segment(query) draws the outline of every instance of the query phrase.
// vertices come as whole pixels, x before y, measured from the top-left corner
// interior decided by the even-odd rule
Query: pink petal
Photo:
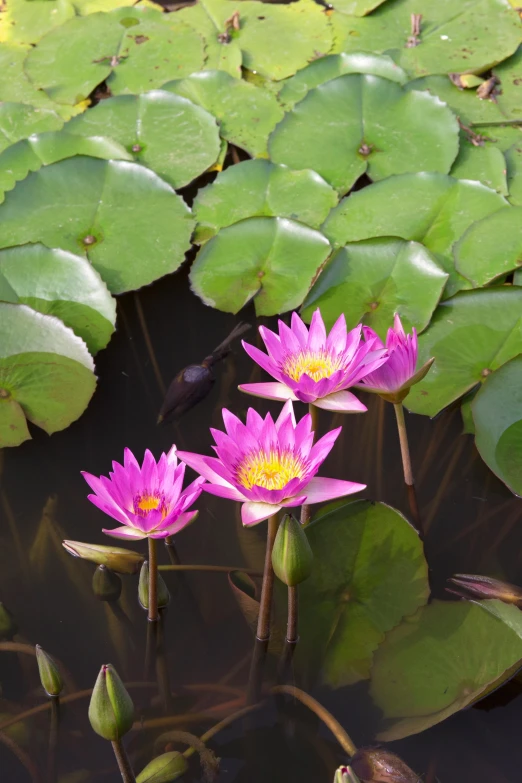
[[[301,345],[301,348],[305,349],[308,341],[308,330],[306,326],[302,320],[297,313],[293,311],[291,319],[291,326],[292,330],[297,337]]]
[[[285,350],[281,344],[280,337],[270,330],[263,326],[259,326],[259,332],[264,342],[268,352],[273,361],[278,365],[284,356]]]
[[[344,313],[342,313],[337,320],[331,329],[326,342],[327,349],[339,353],[347,349],[347,328]]]
[[[301,349],[300,342],[297,336],[283,321],[279,320],[278,323],[280,338],[282,347],[289,353],[299,353]]]
[[[297,400],[297,399],[291,389],[284,384],[279,382],[267,382],[263,383],[242,384],[237,388],[244,392],[259,397],[269,399],[273,399],[278,401]]]
[[[245,496],[236,488],[230,485],[205,484],[203,489],[210,494],[232,500],[243,502],[245,501]]]
[[[145,533],[141,531],[127,526],[123,526],[112,530],[106,529],[102,529],[104,533],[113,537],[125,539],[130,540],[141,540],[147,537]]]
[[[309,330],[308,345],[309,350],[313,352],[319,351],[325,347],[326,343],[326,329],[319,308],[317,308],[313,314]]]
[[[322,463],[331,450],[343,427],[339,427],[327,433],[320,439],[316,443],[311,450],[309,456],[309,461],[315,469]]]
[[[270,375],[277,378],[279,374],[278,369],[272,358],[260,350],[256,347],[249,344],[244,341],[242,341],[243,348],[250,357]]]
[[[406,336],[401,321],[399,314],[395,313],[394,318],[394,326],[393,328],[395,332],[403,338],[407,337]]]
[[[190,467],[210,482],[223,485],[227,483],[213,468],[214,465],[219,464],[219,462],[216,458],[208,457],[194,453],[189,452],[179,451],[177,456]]]
[[[268,518],[279,511],[283,507],[279,505],[273,505],[268,503],[248,501],[242,505],[241,515],[243,525],[247,527],[252,526]]]
[[[193,511],[180,514],[176,521],[168,525],[167,527],[156,530],[150,537],[155,539],[157,538],[161,538],[178,533],[196,519],[199,512],[195,510]]]
[[[295,415],[293,407],[291,400],[288,400],[283,407],[280,414],[275,422],[275,426],[278,432],[281,427],[285,422],[289,415],[295,428],[296,424]]]
[[[346,413],[363,412],[367,411],[367,408],[355,395],[348,391],[339,391],[322,398],[315,401],[314,406],[327,410]]]
[[[297,496],[295,497],[286,499],[284,502],[284,506],[287,507],[294,507],[303,505],[306,501],[306,496]]]
[[[366,485],[348,481],[319,477],[314,477],[310,481],[303,491],[306,493],[306,503],[311,504],[323,502],[355,493],[361,491],[366,488]]]
[[[124,511],[114,504],[97,495],[89,494],[87,497],[95,506],[105,513],[123,524],[128,523],[128,517],[124,512]]]

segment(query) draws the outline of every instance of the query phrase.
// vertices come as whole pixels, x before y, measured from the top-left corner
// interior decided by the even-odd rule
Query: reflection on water
[[[178,369],[202,360],[240,319],[204,307],[193,295],[188,296],[185,275],[179,274],[119,300],[118,332],[97,361],[99,388],[86,414],[67,430],[49,438],[35,429],[34,440],[2,454],[1,495],[0,599],[13,611],[19,629],[17,641],[38,644],[64,662],[76,689],[92,688],[101,663],[113,662],[125,681],[137,683],[131,692],[144,727],[128,736],[128,746],[138,771],[149,760],[153,744],[162,733],[180,727],[198,734],[244,704],[252,639],[224,573],[164,574],[172,594],[160,639],[148,641],[160,649],[155,674],[145,671],[147,618],[137,604],[137,577],[124,577],[120,609],[96,600],[91,591],[92,565],[73,559],[61,549],[61,538],[110,543],[101,532],[104,516],[86,500],[87,489],[79,470],[105,474],[127,445],[140,457],[147,446],[157,456],[174,442],[182,449],[209,454],[209,426],[221,427],[221,408],[225,405],[241,416],[252,403],[263,413],[278,406],[240,394],[237,383],[261,380],[261,373],[236,344],[231,355],[216,369],[217,380],[208,397],[174,424],[155,425],[166,387]],[[522,506],[483,465],[469,436],[462,436],[459,412],[445,412],[435,421],[407,416],[434,595],[444,597],[445,579],[455,572],[485,573],[522,584]],[[210,744],[222,761],[219,780],[329,782],[345,757],[315,716],[290,700],[273,702],[218,734]],[[518,738],[522,721],[522,700],[513,684],[481,704],[423,733],[390,746],[429,781],[507,783],[519,779]],[[368,483],[367,497],[387,502],[409,515],[392,408],[371,397],[368,414],[334,418],[344,429],[324,468],[324,475]],[[199,501],[200,519],[175,539],[181,563],[261,566],[263,555],[263,531],[241,529],[235,504],[204,494]],[[58,764],[62,783],[116,780],[117,776],[110,745],[94,735],[87,721],[87,699],[63,705]],[[363,684],[334,692],[320,687],[313,693],[342,723],[357,744],[371,744],[378,720]],[[45,703],[32,657],[1,651],[2,714]],[[50,713],[44,712],[15,727],[13,735],[38,767],[45,771]],[[15,757],[0,745],[1,780],[23,782],[32,778]],[[332,425],[327,413],[319,411],[320,431]],[[156,678],[160,688],[141,683]],[[163,564],[169,562],[167,553],[159,549]],[[253,322],[253,310],[240,317]],[[195,763],[192,779],[201,779]]]

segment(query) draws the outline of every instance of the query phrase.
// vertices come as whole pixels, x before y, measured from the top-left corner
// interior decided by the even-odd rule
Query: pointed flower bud
[[[40,645],[36,645],[36,656],[41,684],[46,692],[51,697],[57,697],[63,689],[63,681],[58,667],[54,659],[42,649]]]
[[[180,777],[187,771],[188,767],[187,761],[181,753],[175,751],[163,754],[156,758],[148,764],[136,778],[136,783],[169,783]]]
[[[143,555],[126,549],[114,546],[108,546],[79,542],[70,540],[66,540],[61,543],[67,551],[72,555],[95,563],[99,565],[104,565],[111,570],[121,574],[132,574],[137,573],[144,560]]]
[[[111,741],[116,741],[122,738],[131,728],[134,720],[134,706],[131,698],[114,668],[110,663],[102,666],[94,687],[89,706],[88,716],[93,730],[105,739]]]
[[[11,640],[18,630],[11,612],[6,608],[4,604],[0,602],[0,641]]]
[[[149,570],[148,561],[145,561],[142,566],[139,578],[138,595],[141,606],[145,609],[149,609]],[[170,593],[160,573],[158,571],[157,580],[157,590],[158,608],[163,608],[167,606],[170,600]]]
[[[396,755],[388,751],[377,748],[362,748],[351,759],[350,766],[359,778],[365,783],[420,783],[420,778]]]
[[[298,521],[288,513],[283,519],[278,529],[272,553],[272,563],[275,574],[282,582],[289,586],[295,586],[307,579],[311,573],[313,562],[313,555],[306,534]]]
[[[118,600],[121,594],[122,586],[121,578],[114,572],[110,570],[104,565],[100,565],[96,569],[93,576],[92,585],[94,594],[98,599],[103,601],[114,602]]]
[[[351,768],[352,767],[343,766],[339,767],[335,774],[334,783],[361,783],[357,777]]]
[[[463,574],[457,574],[448,580],[452,585],[446,590],[467,599],[477,598],[478,599],[497,599],[510,604],[515,604],[522,609],[522,588],[516,586],[499,580],[484,576]]]

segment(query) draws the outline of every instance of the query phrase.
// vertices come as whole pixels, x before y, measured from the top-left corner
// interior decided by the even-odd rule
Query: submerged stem
[[[157,541],[149,536],[148,541],[149,565],[149,596],[148,617],[149,621],[157,621],[158,617],[157,576],[158,578],[157,559]]]
[[[272,603],[274,576],[272,565],[272,552],[278,527],[278,515],[274,514],[269,518],[268,523],[266,549],[260,604],[256,637],[261,641],[265,641],[269,639],[270,635],[270,623]]]
[[[414,484],[408,440],[403,406],[401,402],[397,403],[393,403],[396,417],[399,436],[405,483],[410,487]]]
[[[205,572],[228,573],[235,571],[240,571],[247,574],[255,576],[262,576],[262,572],[242,566],[231,566],[209,565],[188,564],[186,565],[178,564],[180,565],[171,564],[173,565],[162,565],[158,566],[158,571],[177,571],[181,572],[200,571]]]
[[[317,433],[318,417],[317,413],[317,409],[311,402],[309,405],[309,413],[311,417],[312,424],[311,428],[314,433]],[[304,504],[301,508],[301,515],[300,519],[301,525],[305,526],[309,523],[311,514],[309,505]]]
[[[113,749],[121,775],[123,783],[136,783],[135,776],[131,764],[121,740],[116,740],[111,742]]]
[[[56,778],[56,756],[60,716],[60,704],[59,697],[51,697],[51,715],[49,733],[48,758],[47,761],[47,777],[48,783],[54,783]]]
[[[288,609],[287,626],[286,641],[290,643],[295,643],[298,639],[298,585],[288,586]]]

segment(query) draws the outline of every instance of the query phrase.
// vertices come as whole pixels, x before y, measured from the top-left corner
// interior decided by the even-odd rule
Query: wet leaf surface
[[[35,133],[60,129],[63,125],[63,120],[53,110],[33,107],[27,104],[3,102],[0,105],[0,153],[11,145]]]
[[[522,238],[520,230],[522,218],[522,207],[516,207],[509,209],[503,209],[471,225],[455,246],[454,255],[457,270],[471,281],[475,287],[484,286],[502,275],[515,269],[522,264]]]

